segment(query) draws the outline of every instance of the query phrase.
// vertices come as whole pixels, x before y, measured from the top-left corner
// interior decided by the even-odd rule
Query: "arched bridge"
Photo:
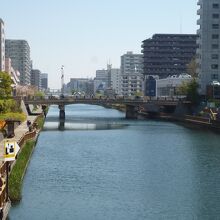
[[[137,113],[140,108],[143,108],[150,112],[154,112],[159,111],[160,106],[165,107],[176,107],[179,101],[177,100],[172,99],[168,100],[167,99],[159,100],[145,100],[141,99],[115,98],[107,98],[103,97],[97,98],[89,98],[85,97],[81,98],[74,97],[54,98],[39,98],[35,97],[29,98],[25,97],[23,102],[27,105],[31,104],[36,105],[58,105],[60,110],[60,114],[59,115],[60,119],[65,119],[65,105],[76,104],[83,104],[100,105],[102,106],[118,104],[126,106],[126,118],[137,118]]]

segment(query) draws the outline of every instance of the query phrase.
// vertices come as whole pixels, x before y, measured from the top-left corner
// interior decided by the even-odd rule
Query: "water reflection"
[[[59,120],[58,116],[57,111],[58,110],[56,106],[51,106],[44,125],[44,131],[54,131],[58,130],[62,131],[69,130],[103,130],[118,129],[122,129],[128,126],[128,123],[125,118],[125,114],[116,110],[108,109],[103,108],[105,107],[97,106],[86,105],[80,104],[82,105],[74,105],[66,106],[66,120]]]
[[[45,131],[54,131],[58,130],[62,131],[67,130],[104,130],[117,129],[121,129],[126,127],[127,126],[129,125],[125,124],[120,124],[102,123],[76,123],[70,122],[72,123],[67,122],[60,120],[62,121],[56,122],[46,122],[43,129]]]
[[[64,131],[65,129],[65,120],[60,120],[59,123],[58,130]]]

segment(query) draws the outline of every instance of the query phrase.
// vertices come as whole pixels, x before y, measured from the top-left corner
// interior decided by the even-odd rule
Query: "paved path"
[[[27,121],[28,120],[32,121],[31,122],[32,125],[37,116],[29,116],[28,114],[27,119],[27,120],[25,121],[18,126],[15,130],[15,136],[12,138],[8,139],[4,139],[4,140],[0,142],[0,164],[3,163],[4,146],[4,142],[5,140],[9,140],[18,142],[26,132],[30,131],[29,130],[27,126]],[[40,113],[41,113],[41,112],[40,108],[37,112],[36,110],[35,112]]]

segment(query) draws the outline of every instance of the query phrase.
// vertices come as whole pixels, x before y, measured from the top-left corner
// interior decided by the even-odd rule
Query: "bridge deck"
[[[160,105],[171,106],[175,106],[178,104],[179,100],[149,100],[145,101],[140,99],[133,99],[135,100],[129,99],[120,99],[100,98],[69,98],[49,99],[38,99],[34,98],[36,99],[24,99],[25,104],[48,105],[60,105],[79,104],[89,104],[98,105],[117,104],[126,105],[137,106],[141,106],[150,104],[153,105]]]

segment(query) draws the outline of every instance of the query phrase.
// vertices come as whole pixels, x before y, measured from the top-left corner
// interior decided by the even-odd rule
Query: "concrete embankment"
[[[147,113],[143,112],[139,112],[139,116],[146,119],[146,118],[150,118],[150,119],[167,121],[172,122],[179,123],[187,127],[199,129],[204,129],[211,130],[216,132],[220,132],[220,121],[216,120],[211,120],[208,118],[196,116],[188,115],[180,116],[178,117],[174,115],[170,114],[156,114],[152,116]]]

